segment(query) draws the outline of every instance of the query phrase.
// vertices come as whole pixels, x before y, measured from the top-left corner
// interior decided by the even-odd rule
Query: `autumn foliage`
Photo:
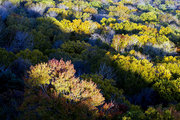
[[[180,120],[180,36],[180,0],[0,0],[0,107],[0,120],[100,120]]]
[[[98,106],[104,103],[104,98],[99,89],[97,89],[97,87],[95,83],[91,81],[88,82],[84,80],[80,80],[80,79],[75,77],[74,75],[76,71],[75,70],[73,64],[71,64],[71,61],[64,62],[62,59],[59,61],[55,59],[51,59],[53,60],[49,60],[48,63],[44,63],[38,64],[34,66],[31,66],[29,73],[29,77],[27,81],[30,85],[35,86],[41,86],[46,87],[44,86],[52,85],[55,90],[57,93],[57,95],[61,95],[66,98],[75,101],[82,101],[92,106]]]

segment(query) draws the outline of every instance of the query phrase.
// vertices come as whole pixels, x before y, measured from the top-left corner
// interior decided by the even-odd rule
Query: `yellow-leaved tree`
[[[48,62],[49,63],[43,63],[33,66],[32,65],[29,72],[28,70],[29,76],[27,83],[28,83],[33,86],[40,86],[45,88],[50,85],[52,85],[55,90],[57,94],[58,97],[59,95],[71,100],[76,101],[74,102],[79,102],[79,101],[87,104],[88,105],[93,106],[95,107],[103,104],[105,99],[103,96],[95,83],[91,81],[80,80],[80,79],[75,77],[75,70],[73,64],[71,64],[71,61],[64,62],[62,59],[59,61],[55,59],[53,59]]]

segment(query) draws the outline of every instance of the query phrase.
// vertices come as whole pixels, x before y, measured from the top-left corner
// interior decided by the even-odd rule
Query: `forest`
[[[180,0],[0,0],[0,120],[180,120]]]

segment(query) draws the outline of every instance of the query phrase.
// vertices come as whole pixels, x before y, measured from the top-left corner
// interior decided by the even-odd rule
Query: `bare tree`
[[[97,70],[97,74],[101,74],[104,78],[111,79],[115,77],[116,75],[115,76],[115,71],[112,67],[108,66],[104,63],[103,62],[100,66],[98,72]]]
[[[33,36],[25,32],[17,32],[14,38],[14,39],[10,45],[9,50],[14,52],[18,52],[16,51],[27,49],[25,48],[32,49],[33,47]]]

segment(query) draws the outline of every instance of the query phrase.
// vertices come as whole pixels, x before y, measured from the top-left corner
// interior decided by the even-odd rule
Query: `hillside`
[[[7,120],[94,120],[180,120],[180,0],[0,0],[0,107],[0,120]]]

